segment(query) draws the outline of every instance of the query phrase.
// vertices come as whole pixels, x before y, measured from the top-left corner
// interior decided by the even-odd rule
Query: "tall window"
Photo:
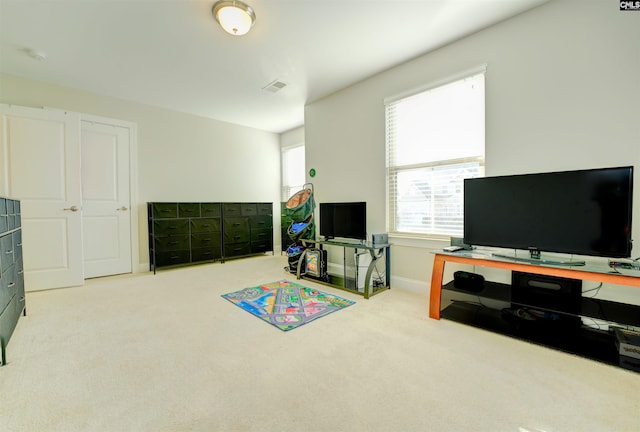
[[[305,149],[304,145],[300,145],[293,147],[289,147],[282,150],[282,201],[285,202],[296,192],[302,189],[305,182]]]
[[[387,172],[388,189],[389,233],[429,237],[446,236],[463,236],[463,179],[484,176],[484,146],[485,126],[484,81],[485,71],[483,67],[462,78],[458,78],[417,93],[385,101],[386,110]]]

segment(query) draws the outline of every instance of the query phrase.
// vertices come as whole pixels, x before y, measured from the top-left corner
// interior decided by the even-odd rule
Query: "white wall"
[[[304,126],[301,126],[282,133],[280,135],[280,144],[281,148],[285,148],[297,145],[304,143],[305,137],[305,131]]]
[[[318,173],[314,181],[318,201],[366,200],[368,205],[368,233],[385,232],[385,172],[384,99],[486,63],[486,174],[493,175],[624,165],[640,166],[640,80],[640,49],[640,13],[618,11],[618,2],[613,0],[554,0],[535,9],[375,76],[307,106],[305,112],[306,150],[307,168],[315,167]],[[437,243],[407,242],[394,238],[392,250],[392,277],[395,285],[418,286],[425,294],[431,273],[431,249],[443,246]],[[635,187],[635,243],[640,245],[640,187]],[[640,300],[640,290],[632,289],[628,294]],[[640,256],[640,247],[636,246],[633,257]]]
[[[138,202],[132,203],[138,210],[139,269],[148,268],[148,249],[145,202],[152,201],[250,201],[274,202],[274,242],[280,242],[280,155],[279,138],[277,134],[177,112],[7,75],[0,74],[0,102],[10,104],[35,107],[47,106],[137,123],[138,136],[137,143]],[[277,243],[274,250],[280,250]]]

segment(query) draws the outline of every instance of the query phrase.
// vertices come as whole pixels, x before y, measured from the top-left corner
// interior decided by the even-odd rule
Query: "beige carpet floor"
[[[288,332],[282,332],[221,298],[221,294],[271,281],[293,278],[283,270],[287,260],[276,255],[163,271],[90,280],[82,287],[27,293],[28,316],[21,319],[8,348],[8,364],[0,369],[0,431],[481,431],[504,432],[640,431],[640,374],[621,369],[444,320],[438,321],[427,318],[427,292],[415,293],[392,288],[367,301],[357,295],[304,281],[307,285],[357,301],[355,305]]]

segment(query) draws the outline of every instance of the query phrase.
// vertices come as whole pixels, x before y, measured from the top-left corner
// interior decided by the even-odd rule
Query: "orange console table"
[[[591,264],[587,266],[573,267],[551,267],[493,259],[482,255],[468,253],[462,254],[456,254],[436,253],[433,266],[430,295],[429,317],[440,320],[441,297],[444,269],[447,262],[464,264],[537,274],[585,280],[622,285],[640,287],[640,271],[628,271],[628,274],[612,273],[610,268],[604,264]]]
[[[441,299],[443,290],[458,292],[465,292],[456,288],[453,282],[443,283],[445,267],[446,263],[453,263],[571,279],[585,280],[640,288],[640,270],[622,269],[611,269],[606,262],[589,262],[581,266],[559,266],[544,262],[540,264],[528,263],[471,252],[466,251],[456,253],[436,252],[434,262],[431,283],[429,311],[430,318],[439,320],[441,317],[576,354],[610,364],[640,371],[640,360],[630,359],[619,355],[615,346],[615,337],[607,324],[640,327],[640,305],[616,302],[590,297],[582,297],[579,311],[546,308],[545,311],[560,317],[572,316],[580,322],[580,317],[586,319],[581,327],[563,334],[554,323],[513,322],[508,320],[504,313],[510,309],[492,309],[484,305],[483,298],[510,303],[512,291],[511,285],[485,281],[483,290],[477,293],[465,293],[474,296],[478,301],[453,301],[443,309]],[[516,304],[511,303],[512,308],[526,308],[531,305]],[[602,326],[599,321],[608,323]]]

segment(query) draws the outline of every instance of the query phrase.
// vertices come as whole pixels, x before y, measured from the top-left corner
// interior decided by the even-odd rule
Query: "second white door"
[[[88,121],[82,121],[81,140],[81,160],[83,228],[84,278],[90,278],[131,272],[131,227],[129,166],[130,138],[130,128]]]

